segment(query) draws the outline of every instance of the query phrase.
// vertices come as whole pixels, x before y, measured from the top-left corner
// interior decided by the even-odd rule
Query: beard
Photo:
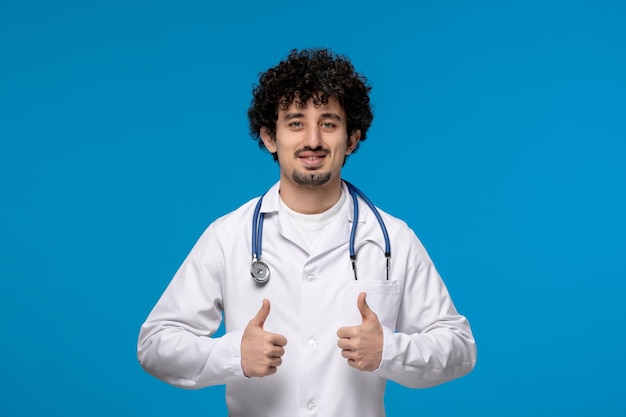
[[[320,186],[328,182],[331,178],[331,172],[313,172],[309,173],[305,172],[301,172],[294,170],[292,175],[292,179],[299,185],[312,186]]]

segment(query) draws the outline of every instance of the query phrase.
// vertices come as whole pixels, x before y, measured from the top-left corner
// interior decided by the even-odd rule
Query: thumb
[[[366,294],[365,292],[361,292],[358,297],[357,300],[357,307],[360,313],[363,320],[367,319],[369,317],[373,314],[375,314],[370,308],[367,303],[366,300]]]
[[[250,322],[250,323],[258,326],[261,328],[263,328],[265,321],[269,315],[270,311],[270,304],[269,300],[265,299],[264,298],[262,305],[260,309]]]

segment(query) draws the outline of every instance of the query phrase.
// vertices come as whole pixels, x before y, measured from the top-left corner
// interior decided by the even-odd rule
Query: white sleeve
[[[138,342],[138,358],[143,368],[152,375],[170,384],[187,389],[194,389],[221,384],[245,378],[241,366],[240,346],[243,330],[228,333],[220,337],[213,337],[222,320],[222,297],[221,284],[224,259],[223,253],[216,239],[212,224],[196,244],[141,327]],[[208,260],[206,254],[212,254]]]
[[[412,238],[409,249],[410,258],[407,264],[406,278],[398,317],[396,330],[383,327],[384,336],[383,357],[380,365],[376,372],[381,376],[408,387],[417,388],[431,387],[465,375],[473,369],[476,361],[476,345],[467,319],[457,312],[446,287],[421,243],[411,231]]]

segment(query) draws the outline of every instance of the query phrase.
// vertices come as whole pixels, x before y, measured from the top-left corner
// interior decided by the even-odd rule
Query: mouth
[[[314,169],[322,166],[325,160],[327,153],[323,151],[302,151],[297,153],[297,157],[304,166],[309,169]]]

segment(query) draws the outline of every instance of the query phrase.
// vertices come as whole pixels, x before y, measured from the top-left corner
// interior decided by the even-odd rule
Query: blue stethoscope
[[[351,229],[349,245],[349,253],[355,280],[358,280],[356,268],[356,254],[354,244],[359,215],[358,204],[358,196],[364,201],[376,217],[382,231],[385,243],[385,250],[387,281],[389,278],[389,271],[391,251],[389,236],[383,220],[378,210],[369,199],[365,196],[363,192],[348,182],[344,180],[353,201],[353,221]],[[250,272],[253,279],[257,284],[262,285],[266,284],[270,277],[270,270],[267,264],[261,260],[262,244],[262,236],[264,217],[264,213],[260,212],[261,205],[265,194],[257,202],[253,216],[252,227],[252,259]]]

